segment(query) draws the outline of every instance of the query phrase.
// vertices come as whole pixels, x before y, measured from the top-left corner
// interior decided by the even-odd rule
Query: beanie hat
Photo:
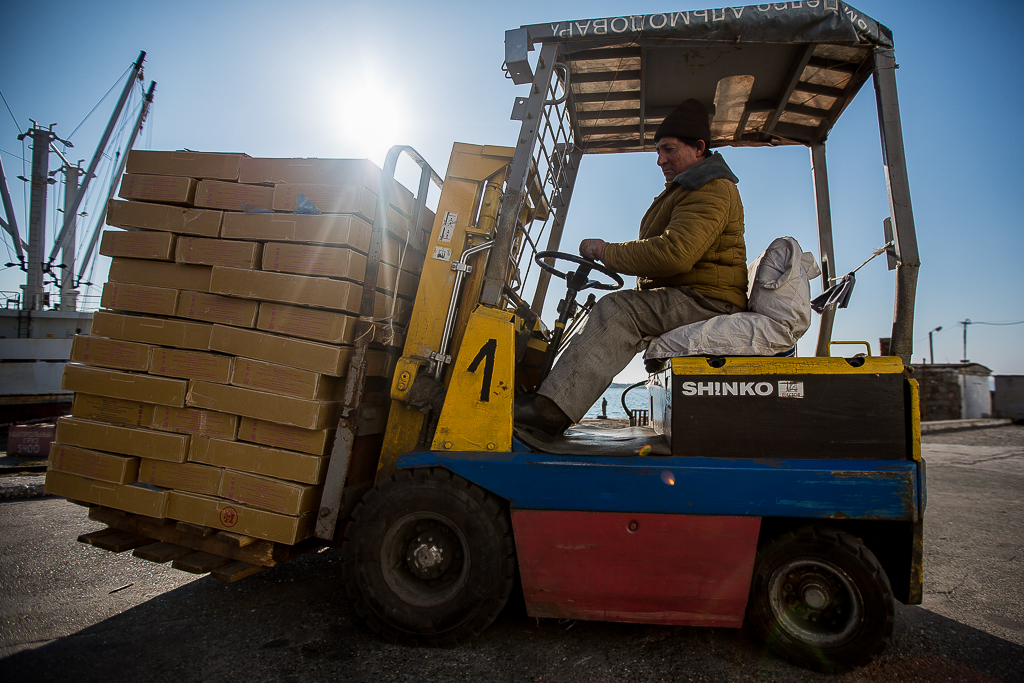
[[[692,98],[684,101],[670,113],[658,127],[655,133],[655,142],[664,137],[674,137],[682,139],[704,140],[706,148],[710,148],[710,116],[708,108],[697,100]]]

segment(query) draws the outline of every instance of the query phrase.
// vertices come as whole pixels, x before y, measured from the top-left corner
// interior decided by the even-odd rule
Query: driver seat
[[[674,357],[691,356],[774,356],[793,355],[798,340],[810,326],[811,316],[809,281],[820,275],[820,270],[812,254],[803,251],[795,238],[786,236],[775,239],[748,267],[748,310],[679,327],[652,340],[645,354],[645,361],[656,362]]]

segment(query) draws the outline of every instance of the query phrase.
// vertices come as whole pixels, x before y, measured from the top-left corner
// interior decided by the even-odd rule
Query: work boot
[[[548,441],[560,435],[573,423],[553,401],[543,395],[516,395],[514,403],[514,424],[527,429],[532,434]]]

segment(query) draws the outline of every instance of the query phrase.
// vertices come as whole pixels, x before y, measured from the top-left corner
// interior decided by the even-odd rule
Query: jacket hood
[[[738,185],[739,180],[731,170],[720,153],[714,152],[712,156],[698,163],[676,176],[672,182],[680,185],[685,189],[694,190],[716,179],[726,179]]]

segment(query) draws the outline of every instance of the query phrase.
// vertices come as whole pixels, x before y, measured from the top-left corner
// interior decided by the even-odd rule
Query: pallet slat
[[[105,529],[80,535],[78,541],[112,552],[118,553],[152,543],[153,539],[130,532],[110,527]]]
[[[230,532],[225,531],[221,531],[216,534],[218,539],[239,548],[246,547],[258,541],[259,539]]]
[[[215,536],[218,532],[216,529],[188,522],[179,521],[176,525],[177,529],[182,532],[197,535],[205,538]]]
[[[229,583],[246,577],[263,570],[264,567],[236,561],[225,565],[211,572],[210,577]]]
[[[138,558],[158,563],[165,563],[179,558],[194,552],[194,549],[167,542],[159,541],[135,549],[133,555]]]
[[[215,537],[205,537],[180,531],[176,524],[137,515],[128,514],[99,506],[90,509],[89,516],[91,520],[107,524],[109,527],[148,537],[150,543],[160,541],[222,556],[234,560],[267,567],[276,566],[290,557],[290,547],[285,545],[263,540],[256,541],[242,548]]]
[[[231,562],[231,560],[222,556],[200,551],[191,553],[173,561],[173,568],[192,573],[199,574],[207,573],[217,568],[225,565]]]

